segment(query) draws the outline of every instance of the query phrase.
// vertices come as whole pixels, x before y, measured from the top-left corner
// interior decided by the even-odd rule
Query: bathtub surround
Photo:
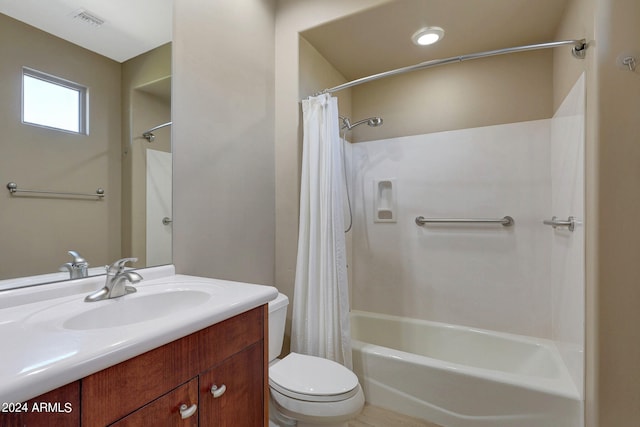
[[[547,338],[551,337],[551,294],[549,261],[546,257],[549,250],[550,230],[541,223],[550,214],[549,119],[529,122],[493,126],[359,143],[353,146],[354,169],[353,304],[354,309]],[[397,195],[397,223],[374,223],[374,181],[394,178]],[[417,226],[414,220],[418,216],[437,218],[501,218],[506,215],[513,217],[516,223],[510,227],[487,224]]]
[[[355,309],[442,322],[547,339],[572,394],[560,407],[565,407],[568,415],[556,414],[566,426],[582,425],[582,403],[584,383],[584,162],[584,80],[581,76],[553,119],[492,126],[353,144],[353,174],[355,226],[353,240],[353,305]],[[375,184],[381,180],[393,180],[398,199],[398,223],[376,223]],[[414,220],[418,215],[435,218],[500,218],[508,214],[516,220],[512,227],[487,224],[434,224],[418,227]],[[394,399],[390,379],[376,378],[366,381],[361,377],[370,402],[380,404]],[[551,216],[578,218],[578,225],[573,232],[542,225]],[[446,418],[438,418],[437,412],[405,405],[408,414],[428,419],[446,424]],[[359,367],[360,372],[381,372],[385,368],[374,366]],[[409,333],[402,344],[426,341]],[[363,355],[357,349],[358,364],[372,357]],[[541,399],[525,392],[522,401]],[[535,410],[545,414],[547,402]],[[446,409],[451,401],[437,406]],[[551,399],[548,410],[557,405]],[[430,403],[428,397],[417,398]]]
[[[580,221],[572,233],[566,229],[547,230],[547,234],[551,239],[551,249],[549,253],[550,270],[552,330],[551,338],[555,341],[578,390],[582,393],[584,389],[585,309],[585,219],[584,176],[585,87],[585,76],[582,74],[556,112],[551,122],[550,138],[551,154],[550,162],[551,182],[551,211],[555,216],[565,219],[572,215]]]
[[[584,317],[583,242],[581,225],[573,233],[543,225],[541,221],[552,217],[584,216],[582,159],[584,108],[584,82],[581,78],[554,119],[509,124],[360,143],[353,146],[353,174],[355,223],[354,238],[354,308],[363,310],[431,320],[571,342],[582,348]],[[398,223],[375,223],[373,181],[395,178],[398,201]],[[516,220],[513,227],[485,225],[436,225],[417,227],[413,219],[420,215],[427,217],[474,218],[511,216]],[[567,256],[571,256],[568,266],[561,265]]]
[[[351,346],[349,312],[349,304],[343,199],[345,186],[344,178],[342,141],[339,134],[338,109],[337,99],[328,95],[322,95],[302,101],[304,130],[298,250],[294,296],[291,341],[291,351],[321,357],[336,361],[351,369]]]

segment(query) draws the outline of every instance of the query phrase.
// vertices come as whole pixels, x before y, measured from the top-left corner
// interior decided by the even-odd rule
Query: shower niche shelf
[[[379,223],[393,223],[397,222],[397,199],[396,192],[397,194],[396,179],[394,178],[388,179],[374,180],[374,222]]]

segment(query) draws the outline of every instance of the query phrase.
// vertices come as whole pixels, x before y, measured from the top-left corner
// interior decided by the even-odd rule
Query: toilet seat
[[[311,402],[339,402],[350,398],[357,394],[359,390],[357,376],[350,370],[334,361],[317,357],[295,353],[291,353],[280,361],[272,365],[269,369],[269,386],[283,395],[294,399]]]
[[[363,390],[359,384],[356,388],[356,392],[353,396],[346,399],[334,402],[306,401],[288,397],[280,393],[272,387],[270,390],[270,402],[274,405],[274,409],[269,416],[277,419],[280,417],[297,422],[303,422],[307,425],[324,425],[328,424],[332,425],[345,422],[355,417],[362,409],[365,403]]]

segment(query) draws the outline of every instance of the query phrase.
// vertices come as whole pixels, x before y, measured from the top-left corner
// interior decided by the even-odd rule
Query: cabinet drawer
[[[149,423],[155,427],[194,427],[198,426],[198,378],[194,379],[150,403],[110,426],[115,427],[138,427]],[[183,419],[180,412],[180,407],[184,404],[190,413],[187,418]]]
[[[195,377],[200,373],[246,347],[262,339],[265,307],[261,306],[155,349],[82,379],[82,426],[102,426],[110,424]]]
[[[197,358],[190,348],[198,341],[190,335],[89,376],[82,379],[81,397],[82,405],[82,426],[105,426],[123,417],[180,385],[185,383],[198,374],[197,365]]]
[[[199,332],[198,336],[199,372],[203,372],[245,348],[263,339],[264,325],[267,310],[267,306],[265,305],[227,320],[210,328],[205,329]]]

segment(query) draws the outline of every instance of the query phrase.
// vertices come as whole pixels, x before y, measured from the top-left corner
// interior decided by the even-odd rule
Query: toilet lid
[[[345,367],[334,361],[313,356],[291,353],[283,359],[269,368],[269,381],[271,386],[281,393],[294,398],[311,401],[337,401],[346,399],[357,393],[358,379],[354,373]]]

